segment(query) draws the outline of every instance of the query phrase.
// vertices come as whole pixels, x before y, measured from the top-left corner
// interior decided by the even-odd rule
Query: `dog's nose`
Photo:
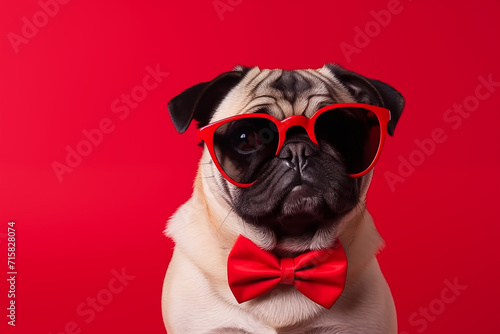
[[[279,154],[278,157],[282,159],[287,163],[290,168],[297,169],[300,173],[307,165],[308,158],[316,154],[318,149],[317,147],[309,138],[305,139],[294,138],[286,141]]]

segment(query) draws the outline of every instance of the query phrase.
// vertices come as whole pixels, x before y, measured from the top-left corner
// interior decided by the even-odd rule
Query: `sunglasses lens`
[[[315,123],[315,133],[320,145],[323,140],[334,147],[339,153],[347,167],[346,173],[350,174],[355,174],[363,172],[368,168],[375,158],[378,151],[381,134],[381,128],[380,123],[376,115],[368,109],[350,107],[348,108],[339,108],[326,111],[319,116]]]
[[[245,118],[232,121],[225,123],[218,127],[214,134],[214,148],[215,154],[220,165],[224,171],[230,178],[239,183],[251,183],[256,181],[256,173],[263,164],[274,156],[278,146],[279,141],[278,130],[275,124],[268,119],[255,117],[256,118]]]

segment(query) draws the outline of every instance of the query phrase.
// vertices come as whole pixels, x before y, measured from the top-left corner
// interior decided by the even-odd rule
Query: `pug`
[[[368,78],[333,64],[328,64],[319,69],[290,70],[249,68],[240,66],[209,81],[198,84],[175,96],[168,104],[169,113],[177,131],[183,133],[196,120],[203,150],[191,198],[177,210],[168,222],[165,233],[176,243],[163,285],[162,312],[168,334],[189,333],[230,333],[261,334],[282,333],[397,334],[396,311],[391,293],[375,256],[384,244],[365,205],[367,191],[387,133],[392,136],[405,102],[401,94],[388,84]]]

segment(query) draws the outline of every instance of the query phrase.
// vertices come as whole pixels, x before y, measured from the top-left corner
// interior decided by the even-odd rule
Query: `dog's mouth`
[[[327,214],[328,209],[324,198],[310,187],[303,184],[295,186],[286,195],[278,206],[276,212],[270,225],[275,232],[277,237],[304,237],[314,233],[325,219]]]
[[[281,206],[281,214],[284,216],[292,216],[297,215],[308,214],[314,216],[320,214],[321,207],[325,205],[324,199],[316,192],[312,188],[304,184],[300,184],[293,187],[283,199]]]
[[[275,233],[277,240],[277,244],[304,243],[310,242],[319,229],[326,226],[330,226],[339,221],[340,213],[334,212],[328,204],[326,200],[318,190],[312,186],[302,183],[297,185],[291,186],[291,190],[283,192],[284,194],[275,207],[273,211],[252,221],[253,224],[269,227]]]

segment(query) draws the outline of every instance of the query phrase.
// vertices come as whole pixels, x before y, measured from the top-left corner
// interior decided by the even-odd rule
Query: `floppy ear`
[[[377,104],[390,110],[391,120],[388,125],[387,130],[392,137],[397,123],[402,113],[405,103],[404,97],[395,89],[391,86],[378,80],[367,78],[354,72],[345,69],[337,65],[331,64],[326,64],[327,68],[331,71],[348,90],[358,103]]]
[[[227,93],[239,83],[246,73],[245,69],[238,67],[239,70],[226,72],[220,75],[208,82],[201,83],[187,89],[183,92],[171,99],[168,104],[168,109],[172,120],[176,129],[179,133],[185,132],[193,119],[197,120],[199,128],[208,124],[214,112]]]

